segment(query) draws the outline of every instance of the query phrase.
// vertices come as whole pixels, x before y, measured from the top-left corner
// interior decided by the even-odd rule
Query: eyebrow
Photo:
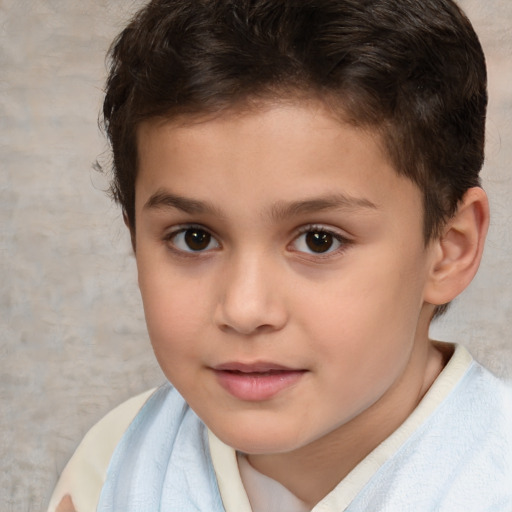
[[[272,218],[279,219],[330,210],[344,210],[353,212],[363,210],[377,210],[379,206],[365,198],[358,198],[342,194],[333,194],[316,198],[294,201],[290,203],[286,202],[279,202],[272,207],[271,214]]]
[[[173,194],[167,191],[159,190],[148,199],[143,208],[146,209],[158,209],[163,210],[171,208],[180,210],[186,213],[193,214],[215,214],[220,215],[220,211],[214,206],[206,201],[202,201],[189,198]]]
[[[275,203],[270,210],[270,217],[275,220],[324,211],[331,210],[345,210],[349,211],[370,210],[375,210],[379,208],[376,204],[365,198],[358,198],[342,194],[333,194],[320,197],[289,202],[284,201]],[[207,201],[197,200],[174,194],[164,190],[159,190],[148,199],[143,208],[151,210],[152,209],[162,210],[171,209],[177,209],[189,214],[197,214],[223,216],[222,212],[215,206]]]

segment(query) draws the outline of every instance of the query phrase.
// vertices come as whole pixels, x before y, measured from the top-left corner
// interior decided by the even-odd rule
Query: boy
[[[470,23],[451,0],[192,0],[153,0],[115,41],[104,107],[105,124],[114,152],[113,196],[121,204],[132,241],[150,338],[157,358],[170,384],[121,405],[91,430],[68,465],[56,490],[49,510],[287,512],[318,511],[512,511],[512,400],[510,391],[475,362],[463,348],[428,340],[429,323],[472,281],[480,261],[489,219],[488,203],[477,177],[483,161],[486,78],[484,56]]]

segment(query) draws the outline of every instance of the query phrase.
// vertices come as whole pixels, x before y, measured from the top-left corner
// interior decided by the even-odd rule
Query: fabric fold
[[[154,512],[159,510],[182,511],[203,511],[224,512],[209,452],[206,427],[189,407],[181,396],[168,382],[156,391],[145,404],[128,429],[116,449],[107,472],[107,478],[102,490],[97,512]]]

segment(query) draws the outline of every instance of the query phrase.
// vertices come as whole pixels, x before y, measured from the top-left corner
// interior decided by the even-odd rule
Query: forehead
[[[222,137],[230,146],[235,147],[238,136],[243,137],[244,133],[250,131],[254,137],[262,135],[280,144],[295,137],[308,138],[308,148],[323,140],[338,136],[346,136],[350,131],[360,139],[366,139],[378,147],[381,157],[393,165],[384,139],[378,126],[370,126],[359,123],[338,98],[333,98],[329,95],[321,99],[310,92],[301,92],[300,90],[286,95],[265,96],[261,98],[246,98],[217,111],[180,114],[150,118],[139,124],[136,131],[136,141],[140,155],[148,138],[156,138],[160,135],[174,138],[176,142],[186,138],[203,137],[213,139],[212,135],[218,134],[217,145]],[[314,127],[322,131],[316,133],[310,128]]]
[[[152,119],[141,124],[138,131],[139,166],[136,187],[137,209],[141,207],[162,191],[203,201],[218,202],[217,209],[247,209],[248,204],[258,209],[275,209],[276,204],[336,195],[354,199],[352,203],[380,205],[395,201],[404,193],[415,196],[414,209],[420,208],[419,191],[413,183],[397,174],[390,161],[377,132],[357,127],[342,121],[319,101],[264,104],[252,109],[233,110],[206,117],[185,117],[175,120]]]

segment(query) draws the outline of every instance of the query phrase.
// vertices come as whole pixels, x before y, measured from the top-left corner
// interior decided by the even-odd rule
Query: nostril
[[[218,308],[216,315],[216,325],[224,332],[234,332],[246,336],[267,334],[281,329],[286,322],[286,314],[275,306],[271,306],[258,309],[244,308],[230,308],[224,304]]]

